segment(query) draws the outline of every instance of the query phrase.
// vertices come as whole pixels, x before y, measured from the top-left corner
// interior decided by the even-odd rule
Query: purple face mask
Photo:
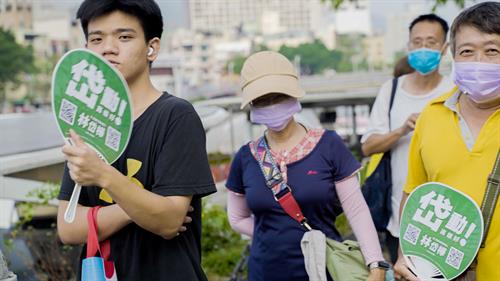
[[[454,64],[454,69],[453,73],[454,81],[461,91],[469,95],[471,99],[476,102],[480,102],[488,100],[500,95],[500,64],[476,62],[458,62]]]
[[[298,113],[301,109],[301,105],[297,99],[293,99],[280,103],[263,107],[251,107],[250,115],[250,119],[253,123],[265,125],[265,126],[274,131],[279,131],[283,130],[292,118],[294,114]]]

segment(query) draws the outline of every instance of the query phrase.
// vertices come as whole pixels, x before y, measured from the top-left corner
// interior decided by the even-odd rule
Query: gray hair
[[[470,26],[475,28],[484,33],[491,34],[500,34],[500,2],[483,2],[466,9],[459,14],[455,19],[451,27],[450,32],[450,41],[452,54],[454,57],[455,51],[455,40],[456,34],[462,26]]]

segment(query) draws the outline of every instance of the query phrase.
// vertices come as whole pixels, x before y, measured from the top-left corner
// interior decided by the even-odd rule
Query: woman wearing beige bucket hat
[[[248,281],[332,280],[324,267],[324,249],[301,248],[308,233],[317,232],[326,237],[340,241],[341,237],[334,224],[338,215],[344,211],[361,245],[361,249],[370,272],[367,281],[383,281],[385,276],[384,262],[375,228],[368,209],[360,190],[357,175],[360,165],[334,131],[308,128],[294,120],[293,116],[302,109],[298,99],[305,95],[299,83],[297,74],[292,64],[281,54],[269,50],[251,55],[245,62],[241,71],[242,107],[250,106],[250,118],[253,123],[265,125],[268,129],[261,138],[242,146],[234,158],[226,185],[228,189],[228,218],[233,229],[252,238],[249,262]]]

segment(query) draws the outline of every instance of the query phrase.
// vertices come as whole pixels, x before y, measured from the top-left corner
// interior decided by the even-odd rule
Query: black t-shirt
[[[142,228],[133,222],[111,236],[111,258],[115,263],[118,279],[122,281],[163,280],[173,281],[206,280],[201,264],[201,197],[216,191],[208,164],[205,143],[205,133],[198,115],[190,103],[164,92],[135,122],[129,143],[124,153],[112,166],[138,185],[154,193],[165,196],[185,195],[193,195],[191,204],[195,209],[190,214],[193,221],[187,225],[187,230],[171,240],[167,240]],[[83,206],[112,205],[112,200],[103,189],[96,187],[83,187],[79,201]],[[63,177],[59,200],[69,200],[74,187],[66,166]],[[85,258],[86,250],[84,246],[81,257]]]

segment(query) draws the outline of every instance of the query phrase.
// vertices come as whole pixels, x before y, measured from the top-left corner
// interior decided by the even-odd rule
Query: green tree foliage
[[[434,7],[433,5],[432,11],[434,11],[438,8],[437,7],[444,5],[448,2],[453,2],[462,9],[465,5],[465,0],[434,0],[435,2]],[[321,0],[324,2],[330,2],[333,8],[337,9],[345,2],[357,2],[357,0]]]
[[[338,65],[342,58],[342,53],[336,50],[329,50],[320,40],[316,40],[312,43],[307,43],[301,44],[297,47],[289,47],[285,45],[280,47],[279,52],[293,62],[296,56],[300,58],[300,63],[301,73],[308,75],[321,73],[326,69],[337,69]]]
[[[345,44],[346,48],[335,50],[329,50],[320,40],[316,40],[311,43],[303,43],[296,47],[292,47],[285,45],[280,47],[279,52],[293,62],[296,58],[300,59],[300,63],[301,73],[306,75],[319,74],[328,69],[333,69],[336,71],[341,72],[352,71],[353,67],[349,56],[354,52],[350,48],[352,40]],[[238,74],[240,73],[246,57],[242,56],[235,56],[226,66],[228,70]],[[251,53],[268,49],[267,48],[261,46],[258,50],[255,50]],[[360,62],[360,66],[366,65],[366,62]]]
[[[229,224],[226,212],[220,205],[210,205],[204,204],[202,215],[202,266],[209,276],[229,276],[231,272],[237,263],[245,246],[248,242],[242,239],[240,234],[233,231]]]
[[[40,102],[45,103],[50,102],[51,96],[50,97],[51,81],[52,73],[59,58],[60,57],[55,56],[50,57],[36,57],[35,62],[36,74],[32,76],[30,81],[27,81],[29,90],[27,94],[26,99],[31,103],[35,103]]]
[[[40,241],[44,242],[49,254],[50,259],[42,259],[41,264],[31,265],[38,275],[48,274],[52,280],[70,280],[73,273],[73,262],[79,254],[80,246],[61,245],[57,237],[55,223],[48,229],[37,231],[31,227],[28,232],[26,225],[30,225],[36,208],[40,206],[46,206],[57,197],[61,185],[48,183],[42,187],[28,193],[28,197],[36,199],[37,203],[25,202],[18,204],[18,209],[20,213],[20,220],[16,227],[3,242],[11,250],[13,246],[14,238],[22,236],[30,238],[30,249],[36,257],[45,257],[40,250]],[[241,239],[241,235],[231,229],[225,209],[218,205],[211,205],[203,201],[202,218],[202,265],[210,280],[226,280],[239,261],[242,253],[249,241]],[[227,162],[227,157],[222,154],[213,154],[210,159],[216,163]],[[41,277],[40,280],[50,280]]]
[[[366,60],[363,56],[363,48],[362,43],[365,35],[357,34],[347,34],[343,35],[337,35],[337,49],[342,53],[342,57],[337,69],[337,71],[342,72],[346,72],[364,70],[368,70],[368,65]]]
[[[396,62],[400,59],[406,56],[407,55],[407,51],[405,50],[400,50],[395,53],[393,57],[394,57],[393,61]]]
[[[264,44],[258,44],[252,48],[253,52],[257,52],[271,50]]]
[[[247,57],[239,55],[237,56],[236,56],[228,62],[226,68],[228,69],[228,73],[229,72],[235,73],[240,75],[243,64]]]
[[[437,8],[438,7],[444,5],[449,1],[451,2],[452,1],[459,7],[462,8],[464,8],[465,4],[465,0],[439,0],[435,0],[435,3],[432,9],[433,13]]]
[[[38,280],[74,280],[75,276],[74,262],[80,254],[81,246],[77,245],[63,245],[57,235],[56,222],[55,216],[50,225],[33,221],[33,216],[41,211],[44,212],[51,211],[54,206],[49,206],[49,202],[57,198],[60,184],[50,183],[46,183],[41,187],[28,192],[27,196],[36,201],[22,202],[16,204],[19,216],[19,220],[14,228],[10,229],[10,232],[5,235],[3,242],[7,251],[15,250],[13,242],[17,239],[22,240],[34,261],[28,256],[22,255],[19,261],[23,263],[25,267],[33,271],[34,277]],[[52,218],[46,216],[43,220],[49,222]]]
[[[31,73],[35,72],[33,51],[31,46],[25,47],[17,43],[13,34],[9,31],[0,28],[0,102],[0,111],[5,101],[7,86],[10,82],[12,86],[17,86],[21,82],[18,77],[22,74]]]

